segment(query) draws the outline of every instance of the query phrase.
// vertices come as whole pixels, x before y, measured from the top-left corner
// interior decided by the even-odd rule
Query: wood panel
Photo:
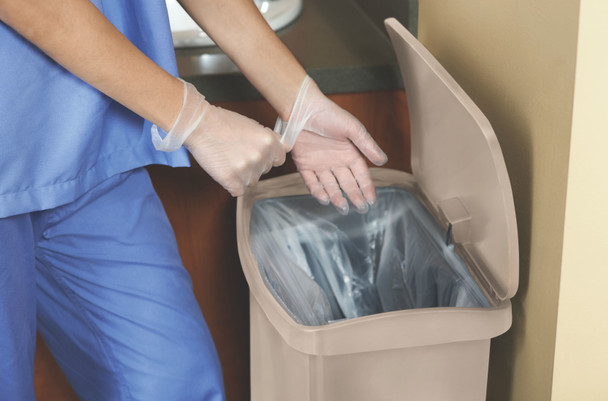
[[[194,291],[215,341],[223,368],[228,401],[249,401],[249,347],[248,288],[241,271],[236,244],[235,213],[236,201],[198,167],[194,167],[174,169],[162,166],[152,166],[148,168],[156,189],[163,203],[175,231],[183,262],[192,276]],[[401,91],[388,91],[354,94],[331,95],[332,100],[358,117],[389,156],[387,167],[410,171],[409,145],[409,123],[407,119],[405,94]],[[65,379],[43,344],[39,343],[35,361],[35,385],[38,401],[76,400]],[[222,107],[238,112],[254,119],[267,126],[273,127],[277,115],[266,101],[217,103]],[[294,164],[288,159],[285,165],[272,170],[266,177],[276,176],[295,171]]]
[[[78,399],[61,370],[46,346],[41,336],[38,334],[34,365],[34,386],[37,401],[77,401]]]

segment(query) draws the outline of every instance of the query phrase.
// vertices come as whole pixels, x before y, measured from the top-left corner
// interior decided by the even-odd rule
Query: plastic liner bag
[[[351,213],[345,216],[338,214],[334,208],[320,205],[310,196],[294,196],[261,200],[255,203],[252,212],[250,228],[251,246],[262,276],[269,290],[297,323],[310,326],[323,325],[339,320],[404,309],[439,307],[489,307],[490,303],[469,273],[466,265],[450,246],[445,244],[445,233],[424,207],[410,191],[401,188],[385,187],[377,189],[378,203],[365,214]]]

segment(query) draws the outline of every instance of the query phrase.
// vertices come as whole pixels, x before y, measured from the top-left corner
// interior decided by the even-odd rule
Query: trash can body
[[[371,400],[400,401],[485,401],[490,339],[469,340],[357,353],[348,353],[336,355],[309,354],[293,348],[280,336],[253,296],[250,303],[251,322],[251,400],[256,401],[264,400],[321,401],[366,401]],[[510,315],[510,304],[503,309],[495,312],[507,320]]]
[[[263,181],[238,202],[237,215],[237,228],[239,235],[239,250],[244,272],[250,287],[251,392],[252,401],[362,401],[366,400],[451,401],[485,401],[490,339],[507,331],[511,324],[511,303],[508,299],[486,307],[470,308],[440,307],[400,310],[347,319],[320,326],[307,326],[299,324],[277,300],[260,273],[260,266],[252,252],[251,237],[242,233],[251,231],[251,216],[255,203],[267,199],[282,199],[305,194],[307,190],[298,173]],[[402,188],[416,192],[415,178],[408,173],[387,169],[371,169],[371,175],[380,193],[383,187]]]
[[[508,330],[511,324],[511,299],[516,292],[518,281],[518,250],[515,212],[510,184],[499,144],[489,122],[472,101],[424,47],[395,20],[387,20],[386,24],[401,68],[407,95],[411,126],[412,160],[413,174],[382,168],[370,169],[379,192],[405,190],[412,194],[438,227],[422,232],[421,237],[436,241],[436,231],[443,232],[446,240],[437,253],[449,259],[455,254],[465,267],[462,274],[436,267],[415,277],[414,283],[425,283],[438,277],[454,277],[455,286],[440,287],[436,294],[459,289],[461,285],[482,294],[483,302],[477,304],[463,303],[458,296],[455,303],[427,303],[399,304],[399,298],[384,297],[382,292],[411,289],[404,272],[403,283],[387,282],[380,269],[373,275],[380,291],[379,301],[383,310],[350,313],[338,297],[325,296],[329,280],[315,284],[312,278],[319,279],[319,272],[286,269],[295,264],[285,259],[284,267],[279,258],[277,273],[256,259],[254,251],[272,256],[282,247],[298,254],[300,245],[277,234],[276,242],[287,241],[284,245],[270,244],[266,250],[251,239],[252,217],[257,202],[308,195],[308,191],[297,173],[262,181],[237,200],[237,238],[240,259],[250,290],[251,370],[252,401],[367,401],[371,400],[442,401],[485,401],[490,340]],[[280,274],[291,271],[313,285],[293,288],[304,290],[296,294]],[[301,295],[310,298],[303,308],[313,319],[300,314],[293,302]],[[297,214],[283,210],[287,233],[290,219]],[[317,225],[314,219],[305,224]],[[338,284],[349,284],[350,278]],[[337,317],[336,308],[344,315]]]

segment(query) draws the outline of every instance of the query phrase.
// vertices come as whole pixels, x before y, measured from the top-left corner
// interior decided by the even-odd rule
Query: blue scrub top
[[[0,22],[0,218],[13,215],[56,207],[74,200],[110,176],[149,164],[163,164],[173,166],[189,166],[189,158],[184,149],[171,153],[155,151],[149,135],[151,124],[74,76],[6,25]],[[177,71],[165,0],[92,0],[99,10],[137,47],[160,66],[173,75],[177,75]]]

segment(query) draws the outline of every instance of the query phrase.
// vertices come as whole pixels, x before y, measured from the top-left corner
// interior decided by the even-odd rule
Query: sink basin
[[[178,48],[183,47],[196,47],[213,46],[216,44],[212,40],[194,21],[186,12],[176,0],[166,0],[174,46]],[[286,26],[297,18],[302,8],[302,0],[254,0],[254,2],[272,29],[276,31]]]

